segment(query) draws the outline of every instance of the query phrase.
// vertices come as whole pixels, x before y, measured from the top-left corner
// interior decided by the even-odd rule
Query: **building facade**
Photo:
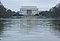
[[[27,15],[33,15],[38,14],[38,8],[35,6],[22,6],[20,9],[20,14]]]

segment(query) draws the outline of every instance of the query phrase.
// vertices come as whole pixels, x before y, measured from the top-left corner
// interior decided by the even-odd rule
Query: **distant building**
[[[33,15],[38,14],[38,8],[35,6],[22,6],[20,9],[20,14],[27,15]]]

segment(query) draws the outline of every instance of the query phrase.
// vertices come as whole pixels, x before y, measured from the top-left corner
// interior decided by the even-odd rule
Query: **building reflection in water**
[[[36,27],[35,23],[36,25],[36,21],[35,20],[27,19],[28,20],[24,20],[20,21],[20,27],[25,35],[26,32],[26,34],[30,34],[30,32],[34,30]]]

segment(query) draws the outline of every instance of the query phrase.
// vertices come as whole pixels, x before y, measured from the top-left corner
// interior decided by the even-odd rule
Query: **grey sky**
[[[0,0],[5,7],[14,11],[19,11],[19,8],[22,6],[36,6],[40,9],[38,10],[48,10],[52,7],[59,3],[60,3],[60,0]]]

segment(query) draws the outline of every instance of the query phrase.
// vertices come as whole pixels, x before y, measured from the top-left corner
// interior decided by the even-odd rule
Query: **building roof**
[[[23,6],[19,9],[26,9],[24,10],[29,9],[38,9],[37,6]]]
[[[37,6],[22,6],[22,8],[37,8]]]

